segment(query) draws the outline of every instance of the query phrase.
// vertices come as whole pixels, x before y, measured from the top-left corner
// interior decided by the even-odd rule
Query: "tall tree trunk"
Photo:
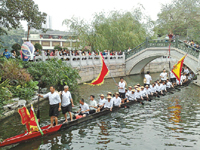
[[[28,26],[28,30],[27,37],[27,41],[29,41],[30,28],[29,24]]]

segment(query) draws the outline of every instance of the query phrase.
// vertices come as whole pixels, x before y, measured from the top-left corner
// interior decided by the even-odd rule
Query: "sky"
[[[161,4],[164,4],[169,3],[173,0],[117,0],[102,0],[98,1],[94,0],[46,0],[34,0],[37,5],[38,3],[39,9],[39,10],[46,13],[52,17],[52,25],[53,29],[65,31],[67,30],[67,27],[62,25],[63,20],[68,19],[69,19],[73,16],[80,18],[85,19],[89,21],[91,20],[94,13],[103,11],[108,12],[112,10],[116,10],[129,11],[133,10],[133,8],[138,6],[138,4],[142,4],[145,10],[145,14],[150,16],[152,20],[156,20],[157,19],[157,15],[159,12],[161,8]],[[25,29],[26,29],[26,23],[24,22],[22,23]]]

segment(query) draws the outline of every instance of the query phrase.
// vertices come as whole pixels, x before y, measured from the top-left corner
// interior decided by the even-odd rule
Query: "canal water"
[[[124,108],[118,111],[78,125],[65,130],[24,143],[2,148],[2,149],[25,150],[80,150],[131,150],[135,149],[146,150],[200,150],[200,97],[199,99],[200,88],[192,84],[187,87],[185,87],[180,90],[173,91],[174,94],[167,94],[166,96],[152,100],[151,102],[147,102],[143,105],[139,104],[133,105],[129,108]],[[80,95],[89,103],[89,95],[94,94],[97,100],[102,92],[105,96],[108,91],[116,93],[117,89],[112,79],[106,79],[104,84],[102,86],[94,87],[86,85],[80,85]],[[20,124],[20,116],[17,114],[0,123],[1,128],[0,133],[0,138],[4,139],[24,132],[25,127]],[[48,101],[43,101],[41,108],[41,126],[49,124],[48,109],[49,108]],[[128,85],[134,85],[138,83],[142,84],[143,80],[143,75],[136,75],[125,77]],[[153,74],[152,76],[155,81],[158,78],[160,74]],[[120,78],[115,78],[118,82]],[[64,118],[61,114],[59,118]],[[78,108],[77,107],[72,109],[74,110]]]

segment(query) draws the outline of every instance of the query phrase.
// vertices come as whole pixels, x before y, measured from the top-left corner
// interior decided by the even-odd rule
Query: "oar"
[[[40,97],[39,96],[38,97],[38,104],[37,117],[39,120],[40,116],[39,103]],[[40,81],[39,79],[38,88],[39,86],[38,91],[38,95],[40,94]],[[39,121],[40,123],[40,120]]]

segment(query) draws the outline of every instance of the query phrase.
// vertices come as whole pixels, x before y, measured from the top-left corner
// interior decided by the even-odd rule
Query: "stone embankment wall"
[[[97,78],[101,70],[101,65],[92,65],[88,66],[85,66],[76,68],[79,70],[79,75],[81,76],[81,80],[78,81],[78,83],[83,83],[91,81]],[[109,69],[109,73],[106,77],[106,78],[117,77],[123,76],[127,75],[125,73],[125,64],[109,64],[107,65]]]

